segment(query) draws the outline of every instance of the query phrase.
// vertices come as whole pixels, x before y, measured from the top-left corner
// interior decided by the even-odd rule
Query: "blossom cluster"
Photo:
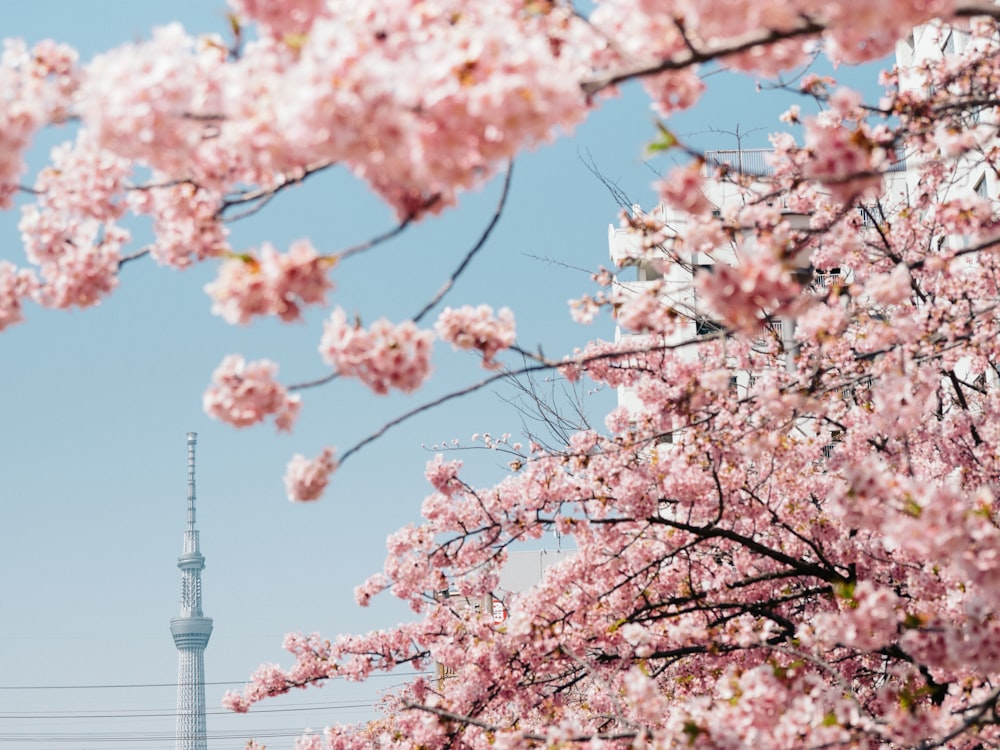
[[[866,119],[855,96],[810,84],[831,106],[821,117],[805,121],[806,148],[779,136],[772,180],[759,186],[746,176],[728,175],[739,199],[714,216],[683,190],[668,188],[672,208],[688,215],[674,228],[650,217],[636,218],[634,260],[656,265],[666,281],[634,288],[625,282],[577,304],[581,318],[607,306],[628,335],[586,346],[564,361],[562,374],[622,390],[622,401],[600,430],[580,427],[546,449],[534,443],[526,454],[506,440],[483,442],[514,453],[511,472],[493,486],[475,487],[461,463],[438,456],[428,463],[422,521],[390,536],[385,567],[355,591],[362,605],[386,590],[409,604],[422,619],[385,631],[297,649],[282,683],[266,674],[245,689],[248,702],[306,681],[435,662],[441,679],[403,691],[408,709],[359,733],[338,726],[307,741],[314,748],[358,748],[380,743],[472,748],[576,745],[670,747],[961,747],[1000,739],[986,711],[1000,710],[1000,629],[991,605],[1000,597],[999,393],[995,386],[1000,344],[1000,270],[992,205],[961,191],[961,173],[995,170],[1000,156],[974,139],[945,140],[927,105],[902,94],[883,108],[901,118],[921,153],[960,155],[961,164],[928,159],[904,204],[882,187],[892,137]],[[554,530],[571,538],[573,549],[526,591],[506,592],[500,583],[514,553]],[[862,22],[860,35],[838,37],[848,55],[885,41]],[[721,37],[743,28],[743,17],[705,21]],[[795,27],[803,16],[774,8],[776,29]],[[975,96],[989,96],[995,76],[977,76]],[[699,174],[681,173],[673,187],[702,185]],[[507,619],[492,621],[489,596]],[[682,23],[670,32],[698,41]]]
[[[865,114],[860,108],[860,95],[841,88],[830,97],[831,109],[805,121],[806,133],[805,153],[808,157],[803,170],[806,176],[820,183],[829,190],[834,200],[847,204],[856,197],[870,197],[878,193],[882,186],[881,168],[887,164],[887,153],[880,145],[878,136],[862,121]],[[859,121],[852,128],[845,125],[847,120]]]
[[[287,389],[275,380],[278,369],[277,365],[267,360],[246,362],[241,355],[229,355],[219,364],[212,377],[213,384],[204,392],[203,405],[205,412],[214,418],[240,428],[258,423],[269,417],[274,417],[277,430],[290,431],[301,407],[300,397],[288,393]]]
[[[186,269],[195,263],[214,257],[223,256],[229,252],[228,229],[218,218],[221,201],[217,195],[187,180],[172,185],[167,177],[154,175],[153,179],[157,187],[144,190],[134,190],[128,196],[129,209],[138,215],[149,215],[153,217],[155,240],[149,248],[150,255],[159,264],[179,269]]]
[[[23,320],[22,305],[21,300],[32,292],[37,283],[34,276],[30,271],[23,269],[19,270],[12,264],[6,261],[0,261],[0,331],[7,327]]]
[[[337,465],[332,448],[326,447],[315,459],[308,459],[300,454],[296,454],[288,464],[285,477],[285,485],[289,500],[303,502],[318,500],[326,488],[331,474],[335,471]]]
[[[450,343],[457,349],[473,349],[482,353],[484,368],[495,369],[500,366],[494,359],[498,353],[511,347],[515,340],[515,326],[513,312],[508,308],[502,308],[494,315],[493,309],[487,305],[481,305],[474,307],[468,305],[458,309],[446,308],[441,312],[435,325],[435,330],[439,338]]]
[[[658,182],[657,187],[661,201],[689,214],[703,214],[711,211],[714,207],[704,194],[706,180],[703,165],[699,163],[694,163],[688,166],[675,168],[664,180]]]
[[[0,91],[5,105],[0,116],[0,210],[9,208],[20,177],[25,169],[23,154],[37,131],[48,122],[60,122],[66,119],[79,76],[76,66],[77,55],[71,48],[47,40],[30,49],[20,40],[5,39],[0,57]]]
[[[229,4],[243,21],[253,20],[267,33],[278,39],[291,35],[308,33],[314,20],[326,10],[326,0],[284,0],[280,2],[273,0],[229,0]]]
[[[362,606],[385,590],[407,603],[421,618],[383,631],[328,641],[317,635],[288,637],[291,667],[265,666],[226,705],[243,712],[257,701],[335,677],[362,681],[378,670],[439,668],[403,689],[392,719],[355,732],[339,726],[301,741],[310,750],[380,746],[453,747],[963,747],[999,745],[1000,601],[1000,390],[1000,265],[994,205],[972,187],[996,183],[997,10],[954,0],[731,0],[713,3],[601,0],[587,18],[567,0],[398,2],[391,0],[231,0],[233,42],[169,25],[78,67],[72,49],[8,42],[0,59],[0,207],[9,207],[25,171],[23,153],[42,126],[77,120],[77,140],[57,147],[32,183],[19,225],[30,269],[0,260],[0,330],[21,320],[26,299],[56,307],[94,305],[117,287],[129,237],[126,212],[152,220],[151,259],[178,270],[214,258],[220,270],[207,289],[217,315],[240,325],[266,315],[290,322],[327,301],[331,261],[303,239],[283,253],[263,242],[245,251],[232,247],[227,222],[265,209],[277,194],[339,164],[367,183],[405,224],[455,204],[461,192],[481,185],[519,153],[576,126],[618,82],[639,78],[661,116],[692,106],[705,91],[702,60],[767,76],[800,64],[820,45],[848,63],[882,56],[916,24],[959,19],[968,41],[954,57],[943,38],[917,72],[889,72],[890,89],[876,107],[814,75],[802,87],[824,106],[816,117],[791,108],[784,119],[804,127],[804,144],[778,134],[768,180],[730,170],[713,175],[737,200],[715,207],[701,161],[678,168],[656,187],[677,225],[640,212],[626,223],[638,239],[624,256],[664,274],[638,291],[601,273],[598,291],[573,303],[581,322],[606,307],[623,330],[618,340],[591,343],[561,361],[522,352],[566,377],[620,390],[621,404],[594,429],[540,406],[555,438],[522,446],[507,435],[472,440],[510,459],[510,473],[494,486],[477,487],[459,461],[431,460],[421,520],[389,536],[385,567],[355,590]],[[319,351],[336,376],[356,377],[377,394],[414,391],[428,379],[434,333],[411,321],[362,324],[337,307],[326,322]],[[207,414],[240,428],[273,418],[278,430],[290,430],[302,404],[271,361],[225,357],[203,397]],[[515,346],[514,314],[482,305],[443,310],[435,334],[495,369],[500,353]],[[525,592],[503,590],[505,565],[555,530],[572,548]],[[290,460],[284,482],[291,501],[315,501],[325,492],[339,461],[332,448]],[[899,145],[911,155],[903,199],[885,187]]]
[[[773,253],[763,250],[759,252],[748,251],[737,266],[720,263],[713,265],[711,273],[703,272],[696,275],[695,282],[707,305],[713,311],[732,328],[751,331],[761,326],[765,315],[782,315],[798,300],[801,288],[789,271]]]
[[[218,279],[206,286],[206,291],[214,300],[212,311],[231,323],[247,324],[255,315],[275,315],[285,322],[300,320],[302,306],[326,303],[326,294],[333,286],[325,272],[332,263],[319,255],[308,241],[303,240],[292,244],[287,254],[280,254],[270,244],[264,243],[257,254],[251,252],[230,258],[221,265]]]
[[[324,359],[340,375],[358,378],[375,393],[385,395],[392,387],[407,393],[417,389],[431,373],[430,357],[434,333],[420,330],[411,320],[395,325],[385,319],[378,320],[367,330],[357,321],[348,321],[346,313],[338,306],[326,322],[319,349]]]

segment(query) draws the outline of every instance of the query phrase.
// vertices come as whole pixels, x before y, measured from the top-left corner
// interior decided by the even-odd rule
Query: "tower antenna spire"
[[[195,531],[196,513],[195,508],[196,496],[195,473],[195,450],[197,442],[197,434],[190,431],[187,435],[187,509],[188,531]]]
[[[201,571],[205,568],[205,559],[200,550],[199,533],[196,528],[195,455],[197,434],[190,431],[187,435],[187,525],[184,534],[183,553],[179,556],[177,565],[181,572],[181,598],[180,615],[170,620],[170,629],[175,645],[179,652],[176,737],[176,750],[207,750],[204,662],[204,652],[213,630],[213,620],[204,616],[202,605]]]

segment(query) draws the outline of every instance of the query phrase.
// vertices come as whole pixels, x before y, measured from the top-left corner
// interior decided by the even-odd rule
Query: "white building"
[[[669,258],[672,238],[683,236],[693,220],[682,211],[661,205],[651,211],[650,218],[664,226],[659,238],[664,242],[652,245],[629,228],[609,226],[608,235],[610,258],[619,272],[615,282],[620,301],[635,295],[655,294],[685,322],[661,342],[667,344],[712,334],[721,328],[698,297],[694,276],[712,271],[711,266],[722,263],[738,266],[746,253],[753,252],[754,234],[745,231],[730,243],[713,247],[710,252],[688,252]],[[706,152],[705,157],[706,182],[703,195],[715,208],[714,215],[725,216],[748,202],[770,194],[769,179],[774,172],[769,160],[770,148]],[[937,25],[926,25],[916,29],[906,40],[899,41],[896,53],[901,91],[926,91],[934,82],[929,82],[926,62],[940,61],[945,55],[964,52],[975,42],[968,32]],[[900,151],[895,164],[885,173],[881,197],[859,208],[854,223],[860,232],[873,232],[896,212],[911,204],[910,197],[919,190],[921,154]],[[952,176],[945,187],[947,194],[937,196],[942,200],[973,193],[985,198],[1000,196],[1000,181],[994,171],[986,167],[984,159],[956,158]],[[849,282],[850,278],[841,278],[841,268],[815,268],[810,265],[810,250],[805,250],[792,261],[805,293],[823,293],[823,288],[838,280]],[[789,365],[795,350],[795,319],[762,315],[760,340],[777,339]],[[978,130],[984,140],[996,138],[997,123],[991,114],[973,110],[965,127]],[[729,386],[745,393],[755,381],[755,373],[734,369]],[[777,206],[793,230],[807,228],[811,218]],[[642,404],[628,388],[619,388],[619,404],[637,414]],[[729,167],[734,174],[755,176],[753,183],[740,185],[733,180],[713,178],[721,167]],[[616,330],[616,341],[631,340],[639,350],[649,336]],[[969,245],[966,237],[943,237],[955,249]],[[633,216],[642,216],[639,207],[633,207]],[[772,203],[784,199],[767,197]],[[974,255],[966,262],[975,263]]]

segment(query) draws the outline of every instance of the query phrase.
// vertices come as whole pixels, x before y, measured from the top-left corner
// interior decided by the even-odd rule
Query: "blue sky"
[[[518,433],[521,420],[494,389],[448,405],[392,431],[342,467],[321,503],[297,507],[286,502],[280,478],[292,453],[315,454],[326,443],[345,449],[403,410],[482,377],[474,358],[436,351],[437,380],[413,397],[374,398],[354,382],[338,382],[308,393],[295,434],[277,436],[270,426],[239,432],[206,418],[199,399],[214,367],[228,352],[276,359],[285,383],[325,374],[316,350],[324,315],[311,313],[304,324],[233,327],[212,316],[202,288],[216,273],[211,264],[181,274],[145,261],[126,266],[119,291],[96,309],[66,313],[28,307],[28,322],[0,334],[0,467],[2,510],[0,556],[0,748],[172,748],[176,656],[167,625],[178,610],[179,574],[175,566],[185,520],[185,433],[199,433],[197,476],[206,614],[216,620],[207,656],[210,749],[239,748],[252,735],[275,747],[288,747],[302,727],[368,719],[379,691],[401,681],[396,676],[302,692],[242,717],[215,714],[223,691],[238,686],[263,662],[289,663],[279,645],[286,630],[319,631],[328,636],[391,625],[410,615],[388,599],[364,611],[353,604],[353,588],[382,565],[386,535],[419,517],[429,445],[486,431]],[[452,305],[484,302],[514,309],[522,346],[556,354],[614,332],[606,318],[585,329],[570,322],[566,302],[591,288],[587,270],[607,263],[607,225],[618,220],[615,200],[580,160],[588,152],[604,174],[638,202],[650,205],[653,169],[667,168],[670,160],[644,165],[641,146],[653,136],[652,117],[638,89],[629,86],[572,135],[518,160],[508,209],[486,248],[445,301]],[[421,223],[398,239],[336,268],[333,302],[370,320],[383,314],[397,320],[413,314],[431,297],[487,224],[500,190],[496,180],[446,216]],[[191,31],[225,31],[223,0],[100,0],[8,0],[0,6],[0,35],[66,41],[88,58],[102,49],[148,36],[154,26],[178,19]],[[325,175],[281,196],[263,213],[234,227],[234,246],[253,247],[266,239],[280,248],[306,235],[324,252],[346,247],[391,227],[391,213],[342,171]],[[743,146],[763,146],[787,102],[775,94],[755,94],[755,81],[741,76],[714,76],[704,106],[669,123],[704,148],[734,148],[733,138],[708,130],[755,130]],[[24,264],[14,214],[0,216],[0,257]],[[468,451],[475,477],[485,483],[501,476],[502,457]],[[43,135],[32,157],[36,165],[51,145],[72,136],[64,130]],[[612,393],[596,393],[588,407],[598,421],[614,402]],[[854,79],[872,81],[869,69]]]

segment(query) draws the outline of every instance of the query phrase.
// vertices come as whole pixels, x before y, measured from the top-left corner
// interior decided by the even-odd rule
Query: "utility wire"
[[[167,687],[177,687],[179,683],[173,682],[171,683],[104,684],[51,685],[0,685],[0,690],[75,690],[108,689],[158,688]],[[429,671],[406,673],[378,673],[369,675],[366,679],[391,677],[412,677],[433,674]],[[230,681],[212,681],[203,683],[207,686],[234,685],[246,685],[249,680],[245,678],[240,680]]]
[[[24,713],[0,712],[0,720],[29,720],[92,719],[124,719],[177,717],[176,709],[153,709],[148,712],[92,712],[30,712]],[[337,703],[299,707],[254,709],[250,715],[274,713],[341,710],[351,708],[374,708],[374,702],[359,703],[355,701],[342,701]],[[224,709],[206,710],[206,716],[235,716],[234,712]]]

